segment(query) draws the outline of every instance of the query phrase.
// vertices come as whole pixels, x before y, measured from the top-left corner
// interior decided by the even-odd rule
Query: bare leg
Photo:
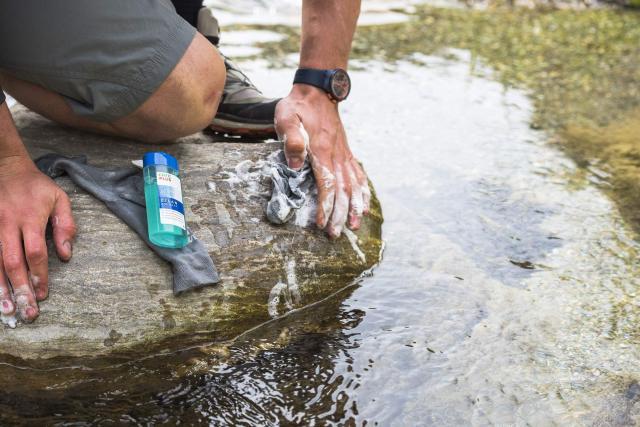
[[[217,51],[203,36],[197,33],[186,52],[169,76],[152,96],[135,111],[127,116],[108,123],[98,122],[76,115],[60,95],[38,85],[18,79],[0,71],[0,86],[21,103],[32,110],[54,121],[67,126],[95,132],[126,137],[148,142],[157,142],[170,140],[200,131],[209,125],[215,114],[220,101],[225,81],[225,67],[222,59]]]

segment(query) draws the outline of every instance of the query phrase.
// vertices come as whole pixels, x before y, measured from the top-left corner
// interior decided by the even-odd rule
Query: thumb
[[[284,120],[280,120],[276,125],[276,129],[281,140],[284,144],[284,152],[289,167],[298,170],[303,166],[307,153],[307,149],[309,142],[309,136],[298,116],[294,114]]]
[[[51,217],[51,221],[53,229],[53,238],[57,253],[61,260],[68,261],[72,255],[72,243],[76,233],[76,226],[72,215],[71,206],[68,196],[64,192],[60,191],[53,209]]]

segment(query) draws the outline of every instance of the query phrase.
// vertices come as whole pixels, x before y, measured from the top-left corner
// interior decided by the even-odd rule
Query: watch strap
[[[301,68],[296,71],[293,82],[294,84],[299,83],[308,84],[319,88],[324,90],[328,93],[330,93],[329,81],[330,79],[330,70],[326,70],[307,68]]]

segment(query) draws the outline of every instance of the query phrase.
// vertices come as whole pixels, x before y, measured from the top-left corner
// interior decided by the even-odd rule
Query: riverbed
[[[558,141],[560,133],[551,123],[540,123],[540,100],[528,85],[506,84],[500,70],[470,49],[452,45],[433,52],[412,52],[394,60],[361,56],[353,62],[351,97],[340,107],[351,145],[374,184],[384,212],[385,251],[380,265],[368,276],[326,300],[254,329],[229,342],[183,349],[178,342],[170,353],[116,359],[97,367],[53,361],[37,369],[15,363],[2,366],[3,375],[17,380],[0,393],[0,416],[6,422],[28,418],[34,423],[79,425],[123,423],[270,425],[286,424],[429,425],[507,424],[526,425],[637,424],[640,414],[640,335],[637,327],[640,311],[638,245],[633,225],[610,187],[613,173],[601,162],[583,163]],[[277,63],[257,58],[265,41],[280,42],[280,26],[292,23],[277,21],[272,29],[239,27],[228,32],[230,54],[245,58],[241,66],[268,95],[283,96],[289,87],[296,58],[285,50]],[[411,15],[383,8],[370,30],[385,36],[385,25],[399,25]],[[79,369],[86,373],[81,381],[72,380]],[[253,24],[244,18],[234,24]]]

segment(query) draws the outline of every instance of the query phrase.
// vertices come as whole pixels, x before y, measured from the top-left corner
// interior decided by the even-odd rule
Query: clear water
[[[386,248],[383,260],[372,276],[331,299],[242,335],[229,346],[214,345],[183,350],[177,342],[172,353],[106,362],[102,367],[70,366],[18,369],[10,363],[0,365],[0,377],[13,379],[0,393],[0,413],[8,421],[29,418],[33,423],[104,424],[167,424],[256,425],[299,424],[404,425],[636,425],[640,409],[638,309],[638,245],[612,202],[601,191],[602,173],[582,170],[549,143],[550,135],[531,128],[532,104],[526,93],[470,73],[472,59],[465,51],[453,51],[446,58],[423,56],[393,66],[379,62],[362,63],[353,73],[354,87],[350,98],[341,109],[354,152],[362,160],[383,205]],[[243,64],[255,82],[273,96],[287,93],[292,70],[268,70],[259,62]]]

